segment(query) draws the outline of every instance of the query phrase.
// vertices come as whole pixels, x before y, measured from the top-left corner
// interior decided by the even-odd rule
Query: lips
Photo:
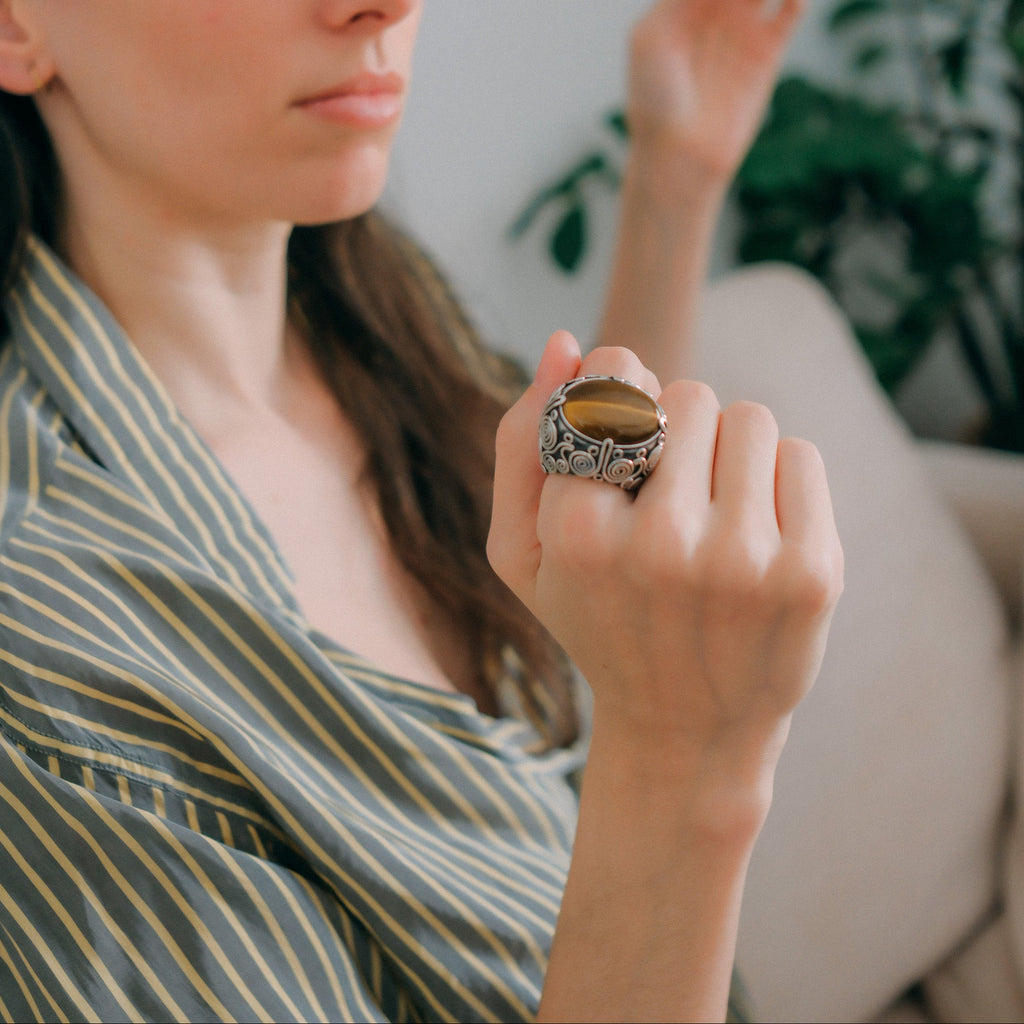
[[[384,127],[396,121],[404,108],[405,80],[397,73],[362,72],[352,78],[300,100],[295,106],[316,116],[347,126],[370,129]]]

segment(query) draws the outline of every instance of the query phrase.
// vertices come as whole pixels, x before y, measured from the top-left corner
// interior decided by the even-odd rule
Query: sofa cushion
[[[997,592],[957,519],[929,482],[907,431],[876,384],[840,312],[812,279],[789,267],[767,265],[730,273],[708,291],[700,338],[697,373],[714,387],[723,403],[740,398],[762,401],[774,410],[783,432],[811,438],[825,457],[847,566],[846,582],[819,682],[798,711],[777,776],[773,807],[753,857],[741,922],[738,959],[759,1016],[769,1020],[867,1020],[962,941],[991,906],[995,892],[996,839],[1005,799],[1009,737],[1008,627]]]

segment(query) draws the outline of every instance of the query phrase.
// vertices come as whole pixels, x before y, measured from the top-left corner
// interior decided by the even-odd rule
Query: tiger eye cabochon
[[[600,442],[609,439],[618,444],[635,445],[654,436],[660,429],[658,406],[652,397],[637,386],[621,380],[606,378],[582,379],[567,392],[562,408],[562,413],[568,423],[579,432]]]

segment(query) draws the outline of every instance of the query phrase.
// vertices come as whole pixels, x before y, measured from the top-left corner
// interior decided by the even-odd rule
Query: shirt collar
[[[26,365],[44,386],[95,459],[152,507],[160,509],[204,556],[216,573],[251,597],[267,599],[292,615],[298,615],[290,574],[268,531],[210,450],[189,425],[144,359],[96,295],[37,237],[29,238],[24,268],[4,302],[13,341]]]

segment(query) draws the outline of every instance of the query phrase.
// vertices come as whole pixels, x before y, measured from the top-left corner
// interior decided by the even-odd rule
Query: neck
[[[71,216],[63,239],[67,256],[77,272],[107,306],[189,419],[208,422],[215,409],[226,415],[231,408],[274,405],[288,370],[291,350],[286,320],[286,253],[290,226],[277,223],[243,229],[222,227],[197,232],[161,216],[158,225],[139,217],[102,223]]]

